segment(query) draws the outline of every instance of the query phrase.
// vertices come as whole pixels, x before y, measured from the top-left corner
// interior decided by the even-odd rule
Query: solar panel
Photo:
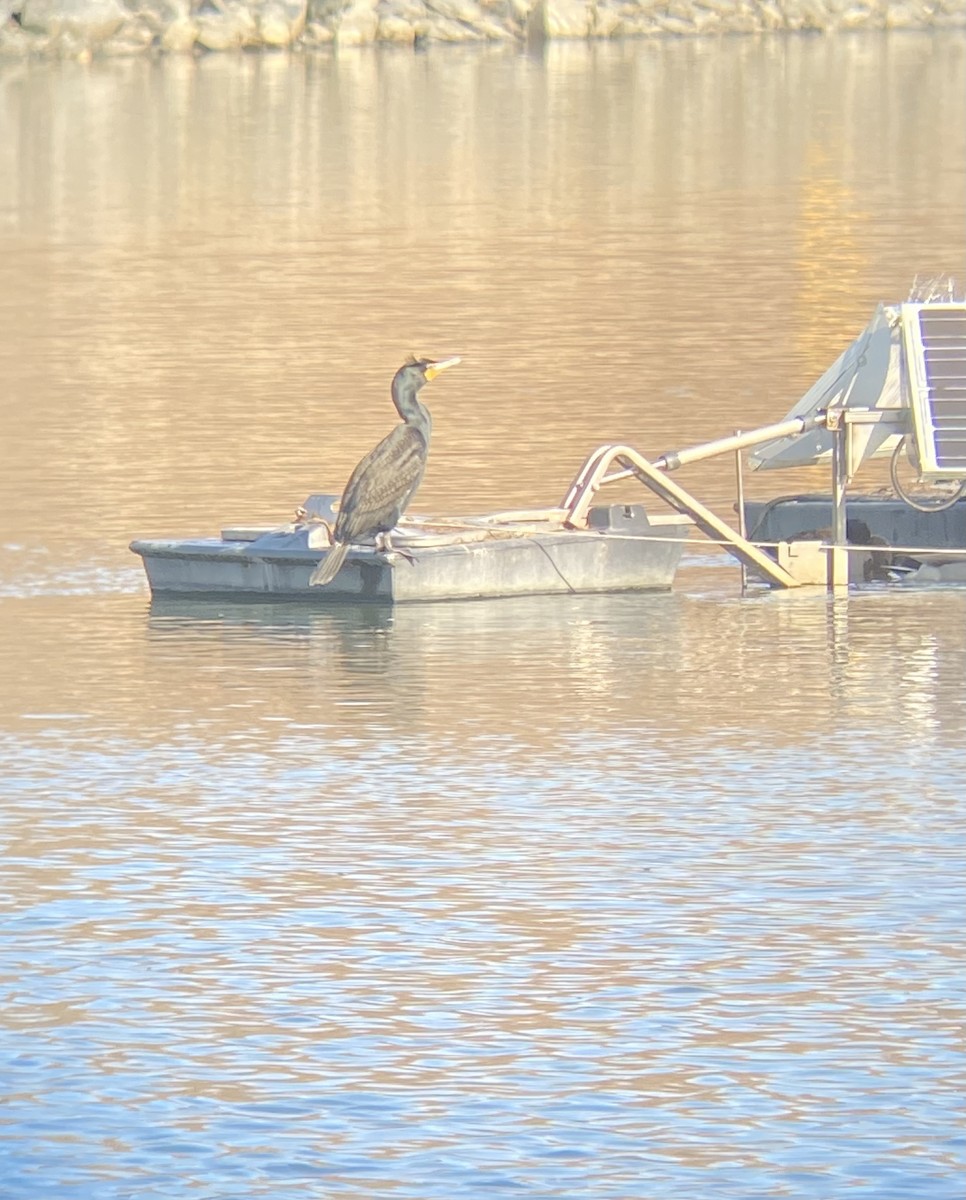
[[[926,478],[966,478],[966,303],[939,302],[923,304],[906,303],[901,306],[905,371],[922,476]]]

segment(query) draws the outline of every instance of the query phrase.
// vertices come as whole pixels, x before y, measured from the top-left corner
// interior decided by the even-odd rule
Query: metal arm
[[[585,527],[587,514],[596,493],[603,485],[635,476],[647,484],[645,474],[633,464],[635,459],[646,462],[650,467],[668,471],[721,454],[743,449],[778,437],[795,435],[826,425],[825,411],[807,417],[797,418],[677,451],[667,452],[654,461],[645,460],[630,447],[619,445],[602,445],[591,454],[580,469],[561,505],[569,513],[566,523],[573,527]],[[616,461],[621,469],[608,474]]]

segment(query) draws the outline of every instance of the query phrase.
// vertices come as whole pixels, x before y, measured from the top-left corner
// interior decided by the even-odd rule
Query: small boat
[[[131,542],[131,550],[141,557],[153,595],[211,598],[298,600],[315,604],[346,601],[391,603],[547,594],[670,590],[691,524],[681,513],[649,514],[641,503],[591,506],[577,523],[570,523],[573,513],[564,508],[500,512],[481,516],[438,518],[404,517],[393,534],[393,549],[386,551],[373,545],[353,545],[339,573],[325,587],[310,587],[309,578],[327,551],[338,496],[316,493],[300,507],[295,520],[276,529],[226,528],[215,538],[144,539]]]

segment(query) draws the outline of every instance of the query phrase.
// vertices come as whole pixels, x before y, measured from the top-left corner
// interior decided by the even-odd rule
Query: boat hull
[[[325,551],[311,545],[312,528],[269,531],[254,537],[137,540],[130,547],[142,560],[152,592],[158,595],[292,599],[321,603],[342,601],[394,603],[542,594],[666,590],[671,587],[690,525],[686,518],[662,517],[654,521],[637,519],[626,531],[619,528],[531,530],[475,529],[472,537],[455,535],[451,538],[407,536],[404,551],[387,554],[365,546],[353,547],[335,580],[323,587],[309,587],[309,578]]]
[[[940,550],[966,547],[966,499],[942,511],[924,512],[913,508],[896,498],[854,495],[847,498],[846,509],[848,521],[864,521],[872,537],[881,538],[890,546],[915,547]],[[805,532],[830,527],[833,508],[832,496],[824,494],[785,495],[769,501],[746,501],[744,507],[749,539],[765,542],[789,541]]]

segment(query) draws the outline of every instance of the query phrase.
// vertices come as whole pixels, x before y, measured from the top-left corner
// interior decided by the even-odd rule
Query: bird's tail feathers
[[[314,570],[309,580],[310,586],[323,586],[331,581],[336,575],[340,569],[349,549],[349,544],[336,542]]]

